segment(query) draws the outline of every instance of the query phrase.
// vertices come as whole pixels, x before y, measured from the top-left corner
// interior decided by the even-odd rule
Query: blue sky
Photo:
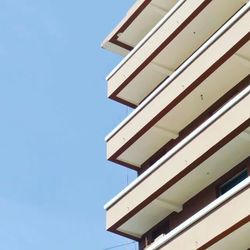
[[[78,250],[87,249],[100,250],[130,241],[124,238],[105,232],[105,218],[103,208],[104,203],[126,186],[127,172],[131,181],[135,174],[124,168],[106,161],[104,136],[126,116],[126,107],[106,99],[106,86],[105,77],[122,58],[100,48],[100,43],[124,15],[135,0],[116,1],[110,0],[101,1],[65,0],[0,0],[0,146],[0,250],[56,250]],[[126,249],[134,249],[134,245]]]

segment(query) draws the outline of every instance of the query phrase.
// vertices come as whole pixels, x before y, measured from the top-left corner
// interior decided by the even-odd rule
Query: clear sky
[[[99,1],[71,0],[0,0],[0,250],[101,250],[119,244],[130,242],[130,240],[105,232],[105,220],[103,205],[126,185],[127,169],[106,161],[104,137],[126,116],[126,107],[106,99],[106,86],[105,77],[122,58],[100,48],[100,43],[124,15],[135,0],[111,0]],[[129,247],[123,247],[118,249],[135,249],[133,245]],[[128,172],[130,180],[134,177],[134,173]]]

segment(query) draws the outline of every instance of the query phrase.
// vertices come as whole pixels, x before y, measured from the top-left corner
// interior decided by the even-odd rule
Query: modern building
[[[106,138],[108,159],[123,167],[127,167],[137,171],[139,176],[105,205],[107,230],[137,241],[140,249],[181,250],[207,249],[220,250],[250,250],[250,91],[250,1],[244,0],[137,0],[124,18],[103,42],[102,47],[116,53],[123,55],[123,59],[107,77],[108,87],[108,97],[134,109]]]

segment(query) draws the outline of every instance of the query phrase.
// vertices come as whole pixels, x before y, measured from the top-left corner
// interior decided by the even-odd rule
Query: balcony
[[[112,99],[132,107],[136,107],[163,81],[168,77],[189,57],[215,32],[233,15],[244,5],[249,5],[243,0],[239,0],[231,1],[229,5],[227,0],[191,0],[187,1],[178,1],[177,5],[169,11],[150,33],[141,41],[107,77],[108,85],[108,96]]]
[[[119,54],[124,55],[128,54],[141,40],[157,23],[179,0],[137,0],[133,6],[130,9],[127,14],[124,18],[112,32],[107,37],[102,44],[102,47],[106,49]]]
[[[201,191],[245,159],[250,156],[250,108],[250,89],[249,85],[228,102],[208,119],[186,137],[159,160],[142,174],[133,182],[105,206],[107,213],[107,229],[116,233],[139,239],[143,235],[150,229],[161,221],[173,212],[181,212],[184,204]]]
[[[147,250],[167,250],[184,249],[188,250],[199,249],[219,250],[224,249],[248,249],[250,245],[250,241],[249,237],[250,233],[250,205],[249,201],[250,197],[250,177],[249,177],[233,188],[227,193],[220,197],[216,200],[197,213],[166,235],[163,236],[148,247]],[[240,204],[244,204],[244,206],[240,206]],[[220,224],[215,222],[220,221]]]
[[[184,63],[157,89],[142,103],[116,128],[106,137],[107,145],[107,158],[112,161],[140,171],[145,166],[153,160],[162,149],[166,152],[177,142],[184,138],[187,131],[189,131],[206,119],[224,103],[234,96],[241,89],[248,85],[250,81],[250,44],[249,40],[250,36],[249,31],[250,16],[249,9],[250,3],[243,8],[233,17],[219,30]]]

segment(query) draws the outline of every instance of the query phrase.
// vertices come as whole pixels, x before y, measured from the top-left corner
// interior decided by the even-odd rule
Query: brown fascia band
[[[247,120],[239,126],[233,131],[216,144],[207,151],[201,156],[188,166],[182,171],[168,182],[166,183],[136,207],[130,211],[122,218],[109,228],[107,230],[118,234],[120,233],[117,229],[123,224],[135,215],[164,192],[168,189],[175,184],[185,176],[200,165],[203,162],[234,138],[250,126],[250,118]],[[130,237],[129,235],[126,237]]]
[[[114,100],[118,102],[121,102],[121,98],[117,97],[117,96],[121,90],[129,84],[146,66],[164,49],[181,31],[207,6],[212,0],[205,0],[177,29],[162,43],[160,45],[148,58],[146,58],[142,64],[121,84],[109,97],[109,98]],[[124,101],[124,99],[122,103],[127,105],[133,108],[135,107],[135,104],[130,103],[129,101]]]
[[[144,1],[135,11],[129,18],[116,32],[110,39],[109,41],[112,43],[117,45],[129,51],[130,51],[134,48],[122,42],[118,41],[118,35],[119,33],[123,33],[130,25],[138,16],[149,4],[152,0],[144,0]]]
[[[207,70],[198,78],[187,88],[178,96],[161,111],[148,123],[129,140],[112,155],[108,160],[113,161],[111,162],[117,163],[129,168],[139,170],[139,168],[138,167],[119,160],[117,158],[137,140],[151,128],[164,116],[187,96],[198,86],[210,75],[224,63],[237,51],[245,44],[249,41],[250,37],[250,32],[248,32],[245,36],[228,51]]]

